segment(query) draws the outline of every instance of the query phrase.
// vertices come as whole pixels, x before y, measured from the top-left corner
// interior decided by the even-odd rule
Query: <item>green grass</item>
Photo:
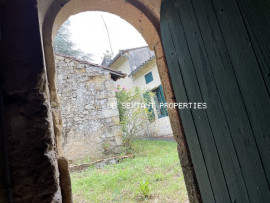
[[[71,175],[73,196],[75,203],[110,202],[175,202],[188,202],[187,199],[188,199],[182,172],[177,154],[176,145],[174,142],[160,141],[134,140],[132,143],[132,148],[136,156],[135,158],[125,159],[121,163],[114,165],[108,165],[101,169],[90,168],[80,173],[74,173]],[[149,182],[150,192],[150,196],[145,199],[140,191],[140,185],[145,182]]]

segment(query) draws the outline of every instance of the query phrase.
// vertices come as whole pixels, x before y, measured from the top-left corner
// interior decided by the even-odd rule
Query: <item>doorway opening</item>
[[[117,201],[123,201],[135,202],[143,200],[184,202],[188,201],[184,180],[177,154],[176,147],[167,110],[162,104],[166,103],[157,67],[155,53],[149,49],[139,33],[134,28],[126,27],[127,22],[114,15],[102,12],[85,12],[71,17],[60,27],[54,38],[54,54],[56,73],[56,96],[59,102],[59,115],[62,128],[60,140],[62,154],[69,159],[74,202]],[[87,44],[95,48],[87,53],[78,47],[79,43],[75,44],[76,40],[82,40],[82,45]],[[98,32],[100,25],[98,18],[103,21],[108,35],[104,38],[100,37],[104,31]],[[97,57],[99,48],[105,44],[105,48],[100,53],[104,53],[101,57]],[[92,30],[97,30],[94,36],[87,32],[87,24]],[[118,49],[119,53],[113,54],[112,45]],[[100,42],[95,46],[89,38]],[[81,34],[73,36],[74,30]],[[105,23],[109,18],[113,23]],[[134,106],[140,102],[140,106]],[[90,25],[91,21],[96,23]]]
[[[119,0],[112,3],[96,1],[92,2],[80,2],[71,1],[65,4],[59,4],[59,2],[51,5],[46,13],[42,28],[42,33],[44,44],[43,43],[44,48],[47,71],[50,93],[51,104],[54,120],[54,131],[56,136],[57,152],[59,157],[63,153],[61,145],[61,122],[56,115],[59,115],[59,102],[57,96],[55,80],[55,68],[52,44],[53,39],[59,27],[72,15],[86,11],[103,11],[115,14],[124,19],[135,27],[142,35],[149,47],[149,49],[155,51],[156,62],[163,90],[164,96],[167,102],[171,103],[175,102],[174,96],[168,70],[161,42],[159,28],[159,18],[157,13],[149,13],[149,8],[145,7],[141,4],[138,4],[134,2],[124,2]],[[198,190],[196,180],[191,161],[187,145],[183,131],[179,114],[178,109],[168,109],[168,113],[172,128],[174,137],[177,143],[178,155],[180,158],[188,192],[190,200],[198,198]]]

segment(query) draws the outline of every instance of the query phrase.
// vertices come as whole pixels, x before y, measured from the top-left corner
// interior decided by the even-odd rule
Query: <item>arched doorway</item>
[[[165,96],[168,103],[174,103],[175,99],[163,50],[160,36],[159,25],[159,16],[160,2],[158,1],[153,3],[149,2],[145,4],[139,1],[125,1],[121,0],[109,1],[100,1],[96,0],[92,1],[73,0],[71,1],[53,2],[49,4],[43,2],[39,2],[39,7],[47,7],[47,10],[43,13],[39,13],[45,17],[41,21],[42,27],[43,47],[44,45],[45,59],[50,93],[50,97],[54,123],[54,131],[56,136],[57,154],[61,155],[60,137],[61,133],[61,122],[58,109],[59,105],[56,93],[55,82],[55,72],[54,59],[52,47],[53,38],[60,25],[72,15],[75,14],[86,11],[103,11],[115,14],[124,19],[136,28],[142,35],[150,48],[155,51],[159,73],[164,90]],[[178,144],[178,152],[185,177],[186,184],[190,200],[199,200],[199,193],[194,172],[185,137],[183,131],[179,115],[178,110],[173,108],[168,110],[174,136]]]

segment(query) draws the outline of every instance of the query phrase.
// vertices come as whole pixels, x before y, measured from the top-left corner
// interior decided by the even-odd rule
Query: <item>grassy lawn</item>
[[[133,158],[124,160],[120,163],[115,165],[108,165],[101,169],[90,168],[80,173],[74,173],[71,175],[72,183],[73,196],[75,203],[110,202],[158,202],[162,203],[171,202],[188,202],[188,199],[183,176],[177,154],[176,143],[167,141],[134,140],[132,143],[132,148],[136,156]],[[145,199],[139,189],[142,182],[149,182],[150,192],[150,196]]]

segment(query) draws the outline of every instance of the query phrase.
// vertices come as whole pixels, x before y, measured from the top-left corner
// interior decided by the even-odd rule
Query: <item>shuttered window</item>
[[[145,77],[146,84],[151,83],[149,82],[153,81],[153,77],[152,72],[150,72],[146,74]]]
[[[163,105],[160,104],[164,104],[166,103],[165,98],[163,93],[163,89],[161,85],[157,88],[158,89],[153,90],[154,95],[155,93],[154,98],[155,104],[158,116],[158,118],[159,118],[163,117],[168,116],[167,108]]]

